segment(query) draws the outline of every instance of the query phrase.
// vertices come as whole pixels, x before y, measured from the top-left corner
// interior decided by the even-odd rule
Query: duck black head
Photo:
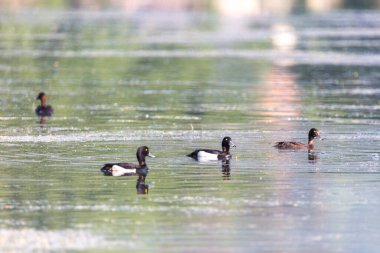
[[[222,141],[222,151],[228,153],[231,146],[234,147],[236,147],[233,143],[230,137],[224,137]]]
[[[36,98],[36,99],[41,100],[45,97],[46,97],[46,94],[44,92],[40,92]]]
[[[46,94],[44,92],[40,92],[36,98],[36,99],[41,101],[41,105],[42,103],[44,105],[46,102]]]
[[[147,156],[151,157],[155,157],[155,156],[151,154],[148,147],[146,146],[142,146],[137,149],[136,156],[140,166],[142,166],[146,165],[145,161],[145,157]]]
[[[308,137],[309,143],[313,141],[315,139],[313,138],[320,137],[318,129],[314,128],[311,128],[309,132]]]

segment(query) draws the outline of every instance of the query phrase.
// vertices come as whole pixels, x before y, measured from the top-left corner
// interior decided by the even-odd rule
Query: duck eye
[[[147,147],[146,149],[145,147],[145,151],[148,151]]]

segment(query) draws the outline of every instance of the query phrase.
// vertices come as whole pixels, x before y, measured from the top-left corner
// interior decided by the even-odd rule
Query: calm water
[[[202,13],[159,14],[153,13],[145,14],[50,12],[27,12],[0,15],[0,171],[0,252],[126,252],[263,252],[380,252],[380,197],[379,153],[380,97],[380,15],[375,12],[341,12],[319,15],[299,15],[286,18],[257,18],[237,21]],[[105,177],[99,170],[104,162],[128,161],[135,162],[136,147],[148,145],[157,158],[147,158],[150,171],[145,181],[150,187],[148,195],[138,195],[136,191],[136,177]],[[236,145],[228,173],[224,172],[221,163],[197,163],[184,155],[198,147],[219,148],[223,136],[231,136]],[[306,141],[308,129],[318,127],[325,139],[316,143],[316,151],[311,158],[306,152],[279,152],[272,147],[274,142],[286,139]],[[42,90],[48,93],[48,101],[55,109],[55,116],[41,126],[34,114],[36,95]]]

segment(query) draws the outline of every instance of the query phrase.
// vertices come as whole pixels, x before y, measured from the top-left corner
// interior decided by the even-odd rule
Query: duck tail
[[[195,151],[191,153],[186,155],[188,157],[194,158],[197,157],[197,152]]]
[[[190,157],[194,159],[197,159],[198,154],[199,150],[196,150],[191,153],[186,155],[188,157]]]

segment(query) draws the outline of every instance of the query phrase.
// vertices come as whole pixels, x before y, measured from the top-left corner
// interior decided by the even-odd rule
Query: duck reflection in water
[[[313,149],[308,149],[308,157],[309,163],[316,163],[318,158],[318,157],[317,153],[312,150]]]
[[[149,190],[149,183],[148,185],[145,181],[147,174],[143,175],[142,173],[140,176],[139,174],[136,185],[137,194],[148,194]]]
[[[230,161],[229,159],[224,159],[226,160],[222,160],[222,169],[223,179],[230,179],[231,174]]]

